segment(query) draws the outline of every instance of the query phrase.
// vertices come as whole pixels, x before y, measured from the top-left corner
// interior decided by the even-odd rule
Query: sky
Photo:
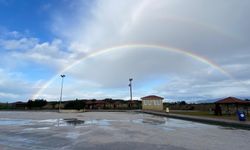
[[[0,0],[0,102],[26,101],[30,99],[42,98],[50,101],[59,100],[61,84],[61,74],[65,74],[63,92],[63,100],[92,98],[97,99],[110,98],[129,99],[129,78],[133,78],[132,85],[134,99],[153,94],[164,97],[166,101],[179,101],[184,100],[189,102],[201,100],[214,99],[230,96],[241,97],[250,97],[250,17],[250,1],[246,0],[161,0],[128,0],[124,1],[110,0],[45,0],[41,1],[31,0]]]

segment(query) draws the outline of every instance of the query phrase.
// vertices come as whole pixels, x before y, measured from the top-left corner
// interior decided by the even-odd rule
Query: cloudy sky
[[[250,0],[244,0],[132,0],[121,1],[115,0],[44,0],[40,1],[30,0],[0,0],[0,102],[26,101],[32,98],[44,98],[48,100],[59,100],[61,79],[60,74],[65,74],[64,82],[63,99],[90,98],[118,98],[129,99],[128,79],[133,77],[133,97],[138,98],[151,94],[159,95],[170,101],[181,100],[192,101],[219,98],[228,96],[245,97],[250,97]]]

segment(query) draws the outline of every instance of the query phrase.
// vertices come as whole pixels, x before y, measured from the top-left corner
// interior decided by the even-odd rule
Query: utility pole
[[[130,88],[130,99],[132,102],[132,84],[133,78],[129,78],[129,85],[128,85]]]
[[[61,82],[61,88],[60,97],[58,109],[58,112],[60,112],[61,107],[60,109],[62,99],[63,85],[64,77],[67,77],[63,74],[61,75],[60,75],[62,79]]]

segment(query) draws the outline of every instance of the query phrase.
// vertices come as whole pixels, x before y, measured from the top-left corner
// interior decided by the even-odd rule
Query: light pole
[[[132,102],[132,84],[133,78],[129,78],[129,82],[130,92],[130,99]]]
[[[63,85],[63,83],[65,75],[63,74],[61,75],[60,75],[62,79],[61,82],[61,88],[60,97],[58,109],[58,112],[60,112],[60,108],[62,99]]]

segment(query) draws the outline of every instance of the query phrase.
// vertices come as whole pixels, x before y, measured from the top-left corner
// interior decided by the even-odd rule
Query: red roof
[[[150,95],[148,96],[143,97],[140,99],[145,100],[153,100],[158,99],[163,100],[165,98],[154,95]]]
[[[245,104],[249,103],[250,104],[249,102],[243,100],[233,97],[228,97],[226,98],[225,98],[221,100],[215,102],[215,103],[220,104],[237,104],[235,103],[240,104]]]

